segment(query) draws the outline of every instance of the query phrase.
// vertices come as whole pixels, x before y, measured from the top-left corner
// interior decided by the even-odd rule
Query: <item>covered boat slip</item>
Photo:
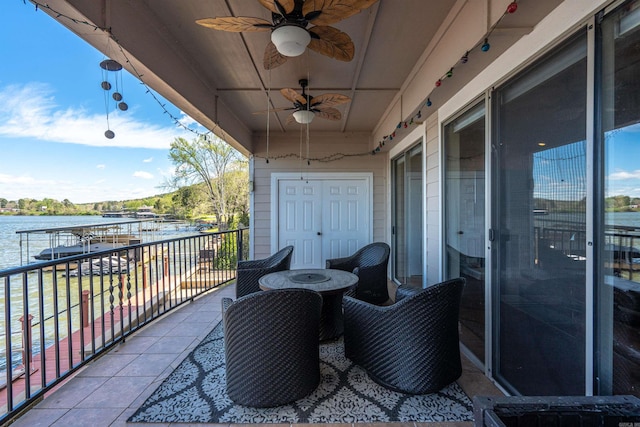
[[[69,226],[15,231],[19,234],[20,254],[20,261],[21,265],[32,262],[32,258],[39,260],[51,260],[75,255],[84,254],[119,248],[144,242],[154,241],[168,235],[170,231],[177,230],[185,224],[154,219],[137,220],[110,222]]]

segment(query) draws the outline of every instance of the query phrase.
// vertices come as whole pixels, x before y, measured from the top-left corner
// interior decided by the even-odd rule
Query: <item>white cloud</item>
[[[4,106],[0,112],[0,135],[10,137],[36,138],[40,140],[94,146],[129,147],[155,149],[168,149],[175,137],[184,136],[184,132],[174,126],[162,127],[142,122],[136,120],[131,111],[124,112],[117,110],[109,114],[109,127],[115,134],[115,138],[109,140],[103,135],[107,128],[106,114],[91,113],[81,108],[63,108],[56,104],[53,92],[49,86],[37,82],[24,85],[13,85],[0,88],[0,105]]]
[[[621,180],[640,179],[640,170],[630,171],[618,171],[611,174],[608,177],[609,180]]]
[[[100,164],[96,165],[97,170],[98,169],[101,169],[102,170],[106,168],[106,165],[102,164]]]
[[[143,162],[144,163],[149,163],[153,161],[153,157],[149,157],[151,158],[144,159]]]
[[[203,128],[197,121],[183,111],[180,111],[180,116],[177,120],[184,126],[192,128],[195,127]]]
[[[135,177],[145,179],[152,179],[155,177],[151,173],[143,171],[137,171],[133,173],[134,178]]]

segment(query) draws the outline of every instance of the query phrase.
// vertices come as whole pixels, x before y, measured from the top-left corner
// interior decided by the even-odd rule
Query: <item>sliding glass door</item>
[[[582,32],[501,87],[494,94],[493,180],[492,245],[494,312],[494,373],[511,392],[527,395],[581,395],[585,393],[585,375],[586,187],[586,142],[587,42],[586,32]]]
[[[599,394],[632,394],[640,398],[640,154],[640,1],[627,3],[604,18],[599,32],[598,47],[601,59],[601,100],[602,127],[598,140],[603,151],[604,189],[601,200],[601,219],[600,239],[601,273],[597,290],[598,300],[598,318],[599,390]]]
[[[485,109],[483,100],[444,127],[444,181],[445,279],[464,277],[466,281],[460,308],[460,340],[484,364],[485,355],[485,215]]]
[[[392,161],[392,188],[393,206],[392,251],[392,273],[394,281],[399,284],[423,287],[423,244],[422,221],[423,217],[422,176],[422,146],[418,145],[399,156]]]

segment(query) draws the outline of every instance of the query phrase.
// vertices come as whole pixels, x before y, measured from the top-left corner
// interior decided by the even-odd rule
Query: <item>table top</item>
[[[322,293],[340,293],[357,284],[358,280],[358,276],[352,273],[346,271],[334,269],[301,269],[299,270],[287,270],[271,273],[261,277],[259,281],[260,288],[265,290],[295,288],[310,289]]]

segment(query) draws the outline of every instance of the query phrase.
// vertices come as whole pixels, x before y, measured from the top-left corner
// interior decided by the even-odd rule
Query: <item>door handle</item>
[[[456,233],[460,235],[464,234],[464,231],[459,231]]]
[[[317,232],[317,235],[320,236],[323,234],[321,232]]]

